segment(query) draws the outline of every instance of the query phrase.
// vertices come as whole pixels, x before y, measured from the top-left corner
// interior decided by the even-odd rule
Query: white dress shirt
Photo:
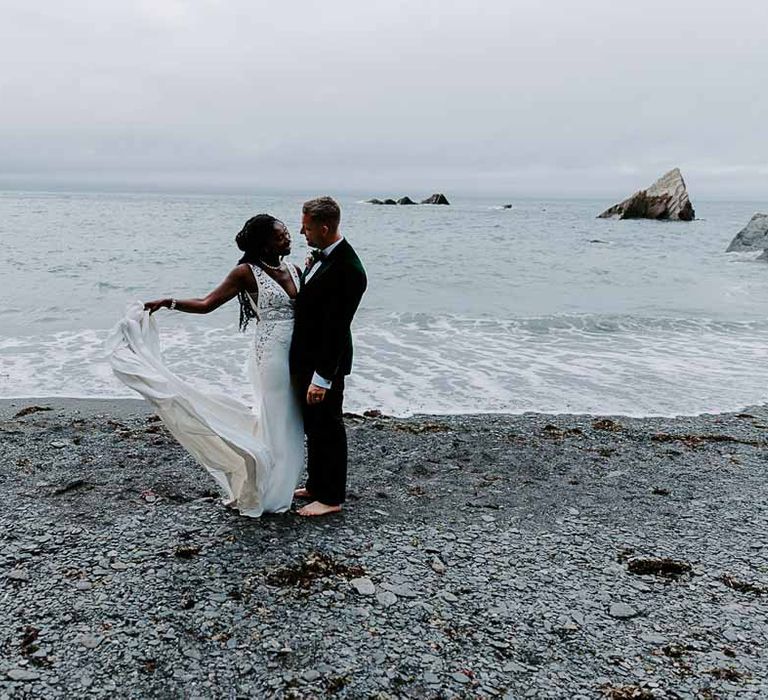
[[[331,244],[322,250],[324,258],[312,266],[304,279],[305,285],[320,267],[324,264],[331,252],[344,240],[342,236]],[[315,372],[312,378],[312,384],[327,389],[331,388],[332,382],[324,378]]]

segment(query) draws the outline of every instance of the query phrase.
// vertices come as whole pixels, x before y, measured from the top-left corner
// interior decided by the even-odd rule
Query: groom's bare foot
[[[319,501],[314,501],[296,512],[298,515],[306,517],[321,516],[339,512],[342,510],[341,505],[328,505],[324,504]]]
[[[305,488],[299,488],[294,491],[294,498],[305,499],[311,499],[313,498],[310,492]]]

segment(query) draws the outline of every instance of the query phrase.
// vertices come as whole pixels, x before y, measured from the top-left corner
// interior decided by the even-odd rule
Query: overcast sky
[[[369,191],[373,195],[428,194],[434,191],[534,195],[628,194],[675,166],[681,166],[693,196],[768,199],[768,3],[764,0],[643,0],[385,0],[270,0],[47,0],[0,0],[0,187],[77,186],[211,190],[306,189]]]

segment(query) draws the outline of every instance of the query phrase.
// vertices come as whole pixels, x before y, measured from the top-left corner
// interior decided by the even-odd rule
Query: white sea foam
[[[375,407],[392,414],[432,413],[523,412],[616,413],[628,415],[673,415],[734,410],[749,404],[768,402],[768,323],[577,316],[560,316],[503,321],[422,314],[388,314],[356,326],[356,366],[347,391],[347,408],[355,412]],[[127,397],[131,394],[111,376],[102,347],[106,331],[58,332],[48,337],[10,337],[0,341],[0,397],[74,396],[79,397]],[[203,390],[226,391],[246,400],[250,394],[244,369],[250,338],[237,334],[234,327],[200,328],[193,326],[163,328],[161,335],[166,363]]]

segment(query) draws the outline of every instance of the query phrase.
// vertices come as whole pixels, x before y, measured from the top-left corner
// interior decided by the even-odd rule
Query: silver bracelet
[[[171,298],[171,303],[169,307],[169,310],[175,310],[177,305],[177,301],[175,298]]]

